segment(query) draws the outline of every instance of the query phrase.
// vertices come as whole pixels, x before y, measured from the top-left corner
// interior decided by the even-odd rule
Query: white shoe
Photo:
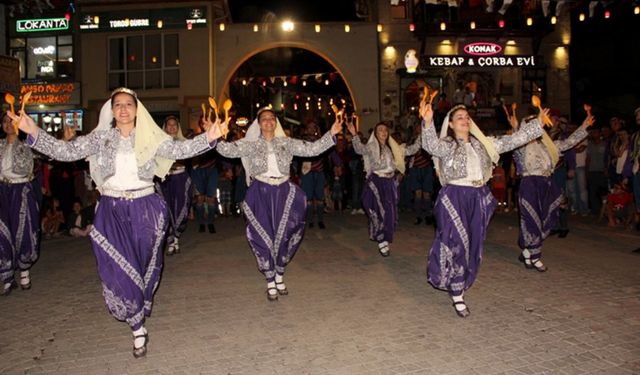
[[[357,210],[358,209],[352,209],[350,213],[352,215],[356,215],[358,213]]]

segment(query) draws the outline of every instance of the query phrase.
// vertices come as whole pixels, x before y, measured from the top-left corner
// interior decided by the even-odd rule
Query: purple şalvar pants
[[[154,294],[159,284],[163,262],[163,254],[161,250],[168,225],[168,214],[165,202],[157,193],[132,200],[102,196],[97,206],[94,224],[90,236],[96,260],[98,273],[102,282],[105,302],[111,315],[118,320],[127,322],[133,331],[139,329],[151,313]]]
[[[289,181],[276,185],[271,185],[254,179],[249,187],[246,194],[245,200],[242,204],[247,226],[247,238],[256,258],[258,268],[264,275],[268,282],[273,281],[276,273],[283,275],[286,265],[292,260],[300,245],[304,234],[306,210],[306,197],[303,191],[296,185]]]
[[[161,194],[167,205],[169,212],[169,216],[170,222],[167,239],[167,243],[172,243],[175,239],[179,239],[186,228],[188,221],[189,210],[191,206],[192,188],[192,182],[188,173],[184,172],[167,176],[165,180],[161,182],[156,190]]]
[[[551,177],[537,176],[527,176],[522,178],[519,190],[519,201],[520,223],[519,246],[523,249],[528,249],[531,255],[531,260],[534,261],[541,258],[541,249],[543,241],[547,238],[551,230],[555,228],[559,219],[559,207],[562,200],[562,193],[560,189],[553,181]]]
[[[451,296],[461,295],[464,291],[471,287],[477,276],[482,258],[483,246],[489,222],[496,207],[496,200],[487,186],[477,187],[446,185],[440,192],[434,208],[435,215],[437,222],[437,232],[428,257],[427,274],[429,283],[436,288],[448,291]]]
[[[37,261],[39,254],[39,240],[40,234],[39,209],[33,185],[31,182],[14,184],[0,183],[0,278],[3,283],[13,282],[15,270],[27,270]]]
[[[372,173],[366,180],[362,195],[362,201],[363,207],[368,217],[369,235],[371,240],[379,243],[383,241],[392,242],[394,232],[396,231],[398,218],[397,214],[398,194],[397,181],[393,178],[385,178]]]

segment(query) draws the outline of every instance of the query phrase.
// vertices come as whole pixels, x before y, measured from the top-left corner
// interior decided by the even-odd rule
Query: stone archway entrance
[[[214,74],[213,91],[219,101],[229,96],[229,83],[240,66],[249,59],[259,53],[276,48],[298,48],[310,51],[326,60],[344,80],[352,100],[353,107],[360,116],[363,130],[372,127],[379,119],[379,75],[377,51],[377,33],[374,25],[363,24],[352,26],[350,32],[345,32],[343,24],[323,24],[320,32],[315,32],[314,24],[298,24],[293,32],[282,32],[275,24],[268,32],[254,33],[249,25],[239,24],[226,26],[225,31],[214,30]]]

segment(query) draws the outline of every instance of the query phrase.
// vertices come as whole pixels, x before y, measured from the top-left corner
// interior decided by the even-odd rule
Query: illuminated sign
[[[49,60],[40,60],[42,61],[37,61],[37,66],[40,73],[53,73],[54,71],[54,66],[53,61]]]
[[[55,46],[49,45],[51,46],[41,47],[37,47],[33,49],[33,54],[38,55],[50,55],[55,54]]]
[[[39,32],[44,31],[69,30],[69,21],[65,18],[50,18],[46,19],[40,19],[18,20],[16,22],[16,32]]]
[[[501,45],[495,43],[487,42],[477,42],[475,43],[471,43],[464,46],[463,51],[467,54],[475,56],[491,56],[499,54],[503,49]]]
[[[84,32],[109,32],[115,30],[134,30],[175,29],[194,28],[207,28],[207,7],[201,7],[193,8],[189,7],[179,8],[135,10],[109,12],[87,13],[78,15],[79,23],[79,29]]]
[[[31,91],[32,93],[30,100],[30,104],[34,105],[41,104],[47,105],[66,104],[79,104],[79,91],[76,83],[61,83],[39,84],[27,84],[29,83],[21,85],[21,95]]]
[[[459,56],[423,56],[421,64],[425,67],[429,67],[433,68],[438,67],[532,67],[536,66],[536,60],[535,56],[483,56],[479,57]]]

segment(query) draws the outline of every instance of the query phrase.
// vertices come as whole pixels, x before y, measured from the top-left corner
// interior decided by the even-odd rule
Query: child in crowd
[[[625,179],[621,182],[615,184],[607,198],[607,203],[608,227],[614,227],[620,224],[626,227],[630,227],[633,225],[635,209],[635,205],[633,201],[633,196],[629,189]]]
[[[46,237],[50,237],[56,235],[60,230],[60,226],[64,224],[65,220],[63,214],[58,198],[53,198],[50,202],[46,204],[47,206],[42,219],[42,229],[43,233]]]
[[[92,225],[89,221],[87,216],[83,208],[80,200],[77,197],[74,201],[72,208],[72,211],[69,215],[67,222],[67,226],[69,229],[69,234],[74,237],[86,237],[92,229]]]

